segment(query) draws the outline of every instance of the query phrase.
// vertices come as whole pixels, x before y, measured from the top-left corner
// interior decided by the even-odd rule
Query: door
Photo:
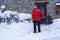
[[[44,13],[46,18],[42,18],[40,22],[42,24],[47,24],[47,15],[46,8],[46,4],[38,3],[36,3],[38,9],[42,10]]]

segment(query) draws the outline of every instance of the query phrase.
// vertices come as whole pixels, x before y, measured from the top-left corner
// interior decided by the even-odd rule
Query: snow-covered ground
[[[60,40],[60,18],[58,19],[53,20],[53,24],[47,25],[41,24],[41,32],[40,33],[36,32],[38,33],[33,33],[33,23],[32,22],[28,23],[30,22],[22,22],[16,23],[12,23],[9,25],[8,25],[5,23],[1,23],[0,26],[0,40]],[[20,15],[21,19],[31,18],[31,15],[29,14],[20,14],[21,16]]]

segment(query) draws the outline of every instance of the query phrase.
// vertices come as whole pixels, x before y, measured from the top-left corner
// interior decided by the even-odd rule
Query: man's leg
[[[36,23],[37,22],[33,21],[34,27],[34,33],[36,33]]]
[[[40,21],[36,22],[38,23],[38,32],[41,32],[40,25]]]

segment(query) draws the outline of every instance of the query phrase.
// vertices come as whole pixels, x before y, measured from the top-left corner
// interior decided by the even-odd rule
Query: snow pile
[[[2,13],[0,13],[0,16],[3,17],[10,17],[10,14],[17,15],[15,14],[19,14],[17,12],[8,10],[9,11],[6,11]]]
[[[12,24],[10,23],[14,22],[18,23],[19,21],[19,17],[17,12],[13,11],[5,11],[1,13],[0,14],[0,23],[2,23],[6,22],[8,24]]]
[[[20,19],[21,20],[22,20],[26,19],[31,18],[31,14],[26,13],[28,14],[24,13],[19,13],[15,11],[11,11],[9,10],[7,11],[6,11],[2,13],[0,11],[0,16],[3,17],[10,17],[10,14],[14,15],[18,15]]]
[[[29,19],[27,18],[32,18],[31,14],[26,13],[28,14],[24,13],[20,13],[20,20]]]
[[[22,19],[22,21],[26,19],[31,19],[31,14],[21,13],[15,12],[17,11],[13,11],[7,10],[9,11],[6,11],[2,13],[0,13],[1,20],[3,20],[3,22],[10,21],[7,23],[10,23],[14,21],[17,22],[21,21]],[[13,20],[13,21],[12,21],[12,20]]]

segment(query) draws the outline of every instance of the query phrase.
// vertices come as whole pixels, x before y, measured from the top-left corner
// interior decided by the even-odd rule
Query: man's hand
[[[45,17],[41,17],[41,19],[46,17],[44,16]]]
[[[42,17],[45,18],[45,17],[46,16]]]

